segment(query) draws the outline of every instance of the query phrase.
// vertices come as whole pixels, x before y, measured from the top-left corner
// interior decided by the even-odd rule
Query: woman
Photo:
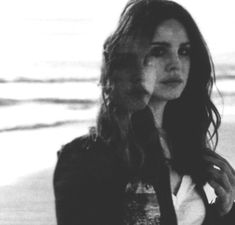
[[[94,135],[94,127],[89,135],[78,138],[63,147],[60,153],[54,176],[54,185],[56,201],[57,224],[109,225],[172,224],[222,224],[233,224],[235,220],[235,210],[233,204],[235,197],[235,172],[226,160],[213,151],[217,145],[220,116],[210,97],[214,76],[213,64],[205,42],[196,24],[188,12],[175,2],[160,0],[130,0],[121,15],[117,29],[106,41],[104,47],[104,57],[101,76],[102,92],[102,102],[97,121],[97,131]],[[215,191],[217,198],[213,204],[208,203],[203,186],[208,182]]]

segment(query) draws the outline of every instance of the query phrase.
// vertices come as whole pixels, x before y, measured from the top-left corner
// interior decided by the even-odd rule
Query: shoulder
[[[62,146],[62,147],[57,153],[58,158],[63,157],[65,156],[63,155],[70,156],[74,156],[85,153],[85,151],[89,149],[91,144],[90,136],[88,134],[76,138]]]
[[[110,151],[105,143],[98,136],[95,140],[88,134],[76,138],[63,146],[62,147],[60,151],[58,151],[58,163],[62,162],[67,163],[71,166],[75,164],[76,166],[81,165],[89,167],[99,162],[99,160],[104,160],[109,158],[110,156]]]
[[[96,180],[102,179],[110,177],[112,172],[115,168],[115,157],[113,153],[112,149],[108,148],[106,144],[100,138],[92,139],[90,135],[86,135],[79,137],[64,145],[58,153],[58,158],[54,174],[54,182],[65,178],[70,180],[74,183],[74,178],[78,179],[79,178],[81,179],[91,177]]]

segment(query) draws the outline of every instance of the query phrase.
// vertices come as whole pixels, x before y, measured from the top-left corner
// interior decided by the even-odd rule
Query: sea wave
[[[235,73],[233,74],[229,74],[216,76],[216,80],[218,81],[223,80],[235,80]]]
[[[35,130],[49,128],[61,127],[62,126],[72,125],[84,123],[90,123],[93,121],[89,120],[67,120],[65,121],[59,121],[52,123],[42,123],[27,125],[23,125],[11,127],[5,128],[0,129],[0,133],[6,132],[21,131]]]
[[[84,108],[88,108],[98,103],[98,101],[94,99],[70,99],[52,98],[44,98],[28,99],[24,100],[12,99],[0,98],[0,107],[3,106],[9,106],[23,104],[31,103],[48,104],[54,104],[73,105],[80,105]]]
[[[0,79],[0,83],[71,83],[92,82],[98,82],[98,78],[97,77],[79,78],[58,78],[40,79],[35,79],[24,77],[19,77],[21,78],[16,78],[11,80],[5,79]]]

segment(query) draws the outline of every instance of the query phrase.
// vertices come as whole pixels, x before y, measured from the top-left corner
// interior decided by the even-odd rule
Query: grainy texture
[[[55,225],[54,199],[52,185],[52,178],[53,168],[30,176],[17,183],[13,185],[2,187],[0,189],[0,224],[3,225]]]
[[[26,178],[15,184],[8,186],[0,187],[0,224],[3,225],[56,225],[55,217],[54,204],[54,198],[52,184],[52,176],[54,168],[52,167],[51,169],[37,173]],[[234,150],[235,142],[234,134],[235,132],[235,123],[223,123],[223,124],[220,130],[220,139],[218,148],[218,152],[222,153],[225,158],[235,167],[235,148]]]

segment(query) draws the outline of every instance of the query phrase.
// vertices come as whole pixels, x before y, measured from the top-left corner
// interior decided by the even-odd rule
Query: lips
[[[142,86],[137,86],[133,88],[132,88],[129,93],[129,94],[137,97],[138,95],[139,97],[142,96],[149,94]]]
[[[166,79],[160,82],[167,85],[170,84],[178,84],[183,83],[183,80],[179,78],[168,78],[170,79]]]

